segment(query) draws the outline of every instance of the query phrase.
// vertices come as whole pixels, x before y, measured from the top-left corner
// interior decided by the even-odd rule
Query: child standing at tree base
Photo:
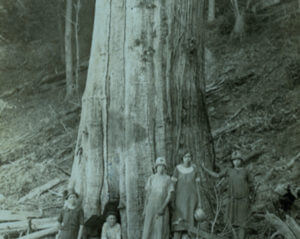
[[[121,239],[121,228],[119,223],[117,223],[117,213],[112,211],[111,211],[107,213],[107,216],[106,221],[103,225],[101,235],[101,239]]]

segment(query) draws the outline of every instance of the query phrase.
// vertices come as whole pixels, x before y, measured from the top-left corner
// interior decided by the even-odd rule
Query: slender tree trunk
[[[63,23],[62,16],[62,2],[63,1],[59,0],[56,6],[57,8],[57,20],[59,36],[60,47],[60,51],[61,63],[65,63],[65,52],[64,35]]]
[[[79,80],[80,62],[80,51],[79,34],[80,27],[79,20],[79,15],[81,7],[81,0],[77,0],[76,7],[75,27],[75,41],[76,47],[75,45],[76,53],[76,61],[75,78],[75,87],[76,95],[79,96]]]
[[[235,35],[239,38],[241,39],[244,36],[245,32],[245,11],[239,7],[238,0],[231,0],[233,5],[235,17],[235,22],[233,30],[233,35]]]
[[[215,0],[208,0],[208,22],[211,22],[215,20]]]
[[[93,38],[87,83],[82,102],[82,111],[75,157],[70,184],[83,196],[83,203],[86,217],[99,213],[108,200],[120,199],[120,204],[125,207],[121,211],[124,238],[140,238],[143,226],[144,188],[147,178],[152,174],[155,158],[164,155],[167,159],[169,172],[173,171],[174,166],[180,162],[180,151],[187,148],[193,155],[194,161],[198,166],[203,159],[208,166],[213,164],[213,154],[203,92],[204,80],[202,76],[203,64],[200,21],[203,16],[203,2],[198,0],[175,0],[171,1],[159,0],[150,1],[130,0],[97,0]]]
[[[215,157],[214,144],[212,135],[211,130],[209,118],[206,105],[206,98],[205,94],[206,84],[206,76],[207,74],[205,70],[206,56],[205,42],[206,30],[206,18],[205,14],[206,4],[206,0],[199,0],[200,4],[200,11],[201,9],[200,15],[201,17],[199,22],[200,36],[199,44],[200,64],[201,64],[199,77],[201,85],[200,83],[199,95],[201,95],[199,102],[201,104],[200,109],[200,119],[201,125],[205,126],[205,130],[203,130],[201,135],[200,142],[204,142],[203,148],[203,152],[202,160],[206,162],[210,168],[214,167],[215,163]],[[202,186],[200,190],[202,197],[202,203],[204,207],[208,216],[212,217],[212,203],[206,192],[203,188],[213,188],[208,177],[207,173],[202,173]]]
[[[74,96],[75,89],[75,85],[73,75],[73,66],[72,45],[72,8],[73,8],[72,4],[72,0],[66,0],[66,7],[65,28],[65,52],[66,72],[66,98],[69,99],[73,96]]]

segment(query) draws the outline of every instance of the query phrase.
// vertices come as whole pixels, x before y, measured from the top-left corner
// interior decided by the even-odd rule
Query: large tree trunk
[[[179,153],[183,148],[192,152],[195,163],[199,165],[202,159],[208,166],[213,164],[212,145],[204,102],[203,75],[201,32],[200,24],[203,16],[201,7],[203,2],[198,0],[175,0],[171,1],[157,0],[151,1],[129,0],[97,0],[92,47],[87,83],[82,103],[82,113],[70,186],[74,186],[82,194],[86,218],[93,214],[98,214],[108,200],[120,199],[125,208],[121,212],[124,238],[141,238],[143,218],[141,217],[144,204],[144,186],[147,178],[152,174],[155,158],[159,156],[166,156],[169,167],[169,173],[173,171],[174,166],[180,162]]]

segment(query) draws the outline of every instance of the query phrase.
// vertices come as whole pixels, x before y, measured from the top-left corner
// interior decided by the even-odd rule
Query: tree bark
[[[143,224],[144,190],[146,179],[151,175],[155,160],[159,156],[165,156],[168,163],[168,169],[171,173],[175,165],[179,163],[182,150],[189,150],[193,155],[194,163],[199,165],[202,159],[210,167],[213,162],[213,151],[204,99],[204,84],[202,59],[201,32],[199,25],[203,16],[203,2],[198,0],[175,0],[171,1],[159,0],[150,1],[128,0],[97,0],[96,7],[93,38],[87,83],[82,102],[82,111],[75,157],[70,184],[83,196],[83,204],[86,217],[99,213],[107,201],[118,199],[124,207],[121,211],[124,238],[140,238]]]
[[[69,99],[74,95],[75,91],[75,85],[73,75],[73,64],[72,43],[72,11],[73,7],[72,4],[73,0],[66,0],[66,7],[65,28],[65,52],[66,72],[66,98]]]

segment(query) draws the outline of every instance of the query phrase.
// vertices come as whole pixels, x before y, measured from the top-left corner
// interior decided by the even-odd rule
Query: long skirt
[[[247,222],[248,222],[250,213],[250,208],[249,199],[246,197],[240,199],[230,198],[229,201],[227,209],[227,215],[226,219],[232,224],[230,225],[236,226],[245,227]]]

